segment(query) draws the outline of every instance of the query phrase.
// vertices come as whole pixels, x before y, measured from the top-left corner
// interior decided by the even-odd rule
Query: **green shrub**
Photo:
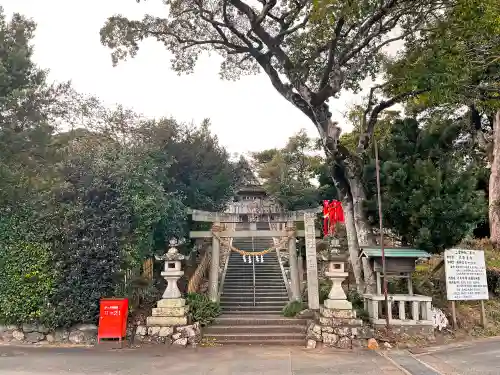
[[[189,307],[189,317],[192,322],[199,322],[201,326],[205,326],[210,324],[214,321],[216,317],[220,315],[221,309],[219,303],[210,301],[210,300],[206,295],[197,293],[188,293],[186,297],[187,303]]]
[[[353,309],[354,310],[356,311],[356,315],[358,319],[360,319],[364,321],[368,321],[369,319],[369,315],[367,311],[365,310],[364,305],[364,300],[361,294],[359,293],[355,290],[349,290],[347,293],[347,299],[352,303]]]
[[[327,299],[332,287],[332,283],[330,279],[320,279],[319,282],[319,300],[320,304],[323,304],[326,299]]]
[[[44,324],[51,319],[51,308],[49,302],[54,286],[54,276],[53,269],[50,263],[50,249],[48,245],[21,241],[15,244],[0,244],[0,322],[6,324],[16,324],[28,322],[35,322]]]
[[[487,277],[488,288],[491,293],[498,296],[500,293],[500,268],[492,267],[487,267],[486,273]]]
[[[351,302],[353,307],[353,309],[364,309],[364,300],[361,294],[359,293],[355,290],[349,290],[347,293],[347,300]]]
[[[290,302],[284,307],[282,311],[282,315],[286,317],[294,317],[299,313],[308,307],[307,306],[306,304],[300,301],[293,301],[291,302]]]

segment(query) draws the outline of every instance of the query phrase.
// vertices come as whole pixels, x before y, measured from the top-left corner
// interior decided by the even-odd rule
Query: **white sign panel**
[[[445,250],[445,268],[446,274],[447,300],[463,301],[472,300],[486,300],[489,298],[487,282],[486,269],[484,256],[484,252],[479,250],[457,249]]]

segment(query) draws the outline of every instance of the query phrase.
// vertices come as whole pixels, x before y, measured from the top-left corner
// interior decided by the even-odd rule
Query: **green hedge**
[[[51,306],[50,301],[55,285],[55,277],[50,257],[50,249],[47,244],[33,243],[21,241],[16,244],[0,244],[0,323],[15,324],[26,322],[33,322],[48,323],[52,318],[53,307]]]

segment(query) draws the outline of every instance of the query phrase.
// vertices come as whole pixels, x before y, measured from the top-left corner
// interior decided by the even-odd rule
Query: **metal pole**
[[[378,148],[377,143],[375,137],[373,139],[374,144],[376,167],[376,179],[377,187],[378,209],[379,220],[380,240],[380,244],[382,260],[383,283],[384,301],[387,311],[386,312],[386,325],[388,331],[389,329],[389,316],[388,291],[386,271],[386,264],[384,244],[383,227],[382,201],[381,197],[380,174],[380,168],[379,161]]]
[[[253,306],[256,306],[256,286],[255,269],[255,265],[256,257],[253,258],[255,259],[251,259],[252,257],[249,258],[252,260],[253,278]],[[254,241],[254,237],[252,237],[252,252],[255,252]]]

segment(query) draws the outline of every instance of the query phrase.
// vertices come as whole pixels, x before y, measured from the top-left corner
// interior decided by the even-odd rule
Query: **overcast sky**
[[[204,118],[211,118],[212,129],[230,152],[244,153],[283,145],[288,137],[302,128],[306,128],[311,135],[317,136],[315,128],[305,116],[275,92],[265,75],[246,77],[236,82],[221,81],[218,75],[219,60],[214,56],[201,58],[194,75],[179,76],[169,69],[169,54],[161,45],[153,40],[144,42],[136,58],[112,67],[109,50],[100,44],[99,31],[107,18],[116,13],[139,19],[146,13],[162,14],[166,10],[161,0],[149,0],[138,4],[135,0],[2,0],[1,4],[9,17],[15,11],[35,19],[38,25],[35,41],[35,60],[43,68],[50,69],[50,79],[58,81],[71,80],[77,90],[83,93],[95,95],[109,105],[120,103],[150,117],[171,116],[182,121],[199,123]],[[347,93],[330,105],[333,116],[341,124],[346,123],[342,116],[350,106],[360,100],[360,95],[354,96]]]

